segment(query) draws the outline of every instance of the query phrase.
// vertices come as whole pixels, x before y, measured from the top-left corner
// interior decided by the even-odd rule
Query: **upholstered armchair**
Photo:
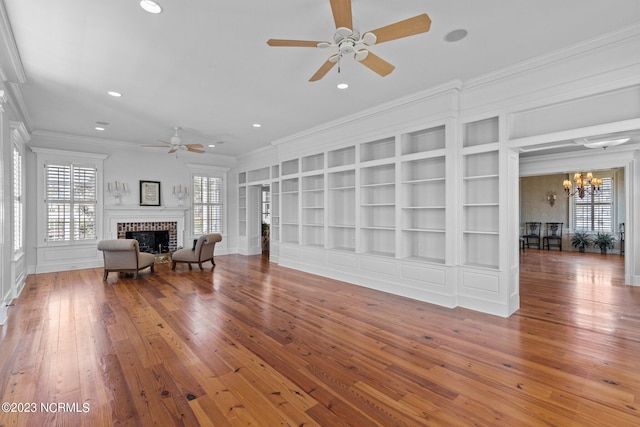
[[[207,234],[199,237],[192,248],[185,248],[175,251],[172,255],[172,270],[175,270],[177,262],[188,263],[189,269],[192,269],[191,263],[197,263],[200,269],[203,270],[202,263],[209,261],[212,263],[212,270],[215,266],[214,257],[214,253],[215,243],[222,241],[222,235],[215,233],[217,234]]]
[[[137,240],[133,239],[114,239],[100,241],[97,248],[103,252],[104,264],[104,275],[103,280],[107,280],[108,272],[120,272],[133,273],[135,279],[138,277],[138,272],[143,269],[150,267],[150,271],[153,272],[155,259],[154,255],[139,251],[139,244]]]

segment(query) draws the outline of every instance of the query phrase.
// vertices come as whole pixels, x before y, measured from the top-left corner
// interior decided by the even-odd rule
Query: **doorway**
[[[261,185],[261,200],[260,204],[261,208],[261,212],[260,216],[261,222],[261,246],[263,254],[268,255],[270,250],[270,238],[271,216],[271,206],[270,185]]]
[[[517,201],[512,212],[518,215],[514,225],[519,231],[518,237],[523,235],[522,224],[527,221],[554,221],[565,222],[565,238],[563,244],[563,252],[567,248],[567,253],[554,251],[553,256],[562,256],[572,254],[571,238],[568,232],[571,228],[570,222],[575,222],[578,217],[569,205],[564,191],[563,182],[570,173],[592,171],[595,177],[599,171],[609,172],[618,171],[614,181],[618,179],[618,188],[614,193],[615,205],[609,232],[617,238],[614,252],[606,256],[614,263],[623,263],[624,283],[631,286],[634,268],[631,261],[633,257],[619,256],[621,224],[628,229],[636,205],[633,199],[633,180],[636,173],[633,164],[633,151],[638,149],[637,144],[626,147],[616,147],[608,150],[587,148],[573,142],[565,144],[561,142],[549,142],[536,146],[521,147],[511,152],[520,158],[515,166],[518,182],[515,187],[517,194],[512,193]],[[527,199],[537,199],[540,211],[535,213],[536,218],[528,218],[523,209],[523,205],[527,203]],[[523,194],[522,179],[536,177],[542,177],[535,186],[536,193]],[[557,212],[561,218],[554,217],[552,202],[556,207],[564,205],[565,213]],[[527,255],[528,249],[523,253],[514,245],[513,253],[520,252],[520,260]],[[549,250],[533,250],[532,255],[537,251],[542,255],[551,255]],[[626,249],[632,248],[629,242],[629,233],[626,233]],[[520,263],[520,276],[518,282],[522,279],[522,263]],[[591,248],[591,252],[596,251],[599,258],[599,248]],[[628,133],[638,135],[637,131]],[[542,265],[540,269],[547,268]]]

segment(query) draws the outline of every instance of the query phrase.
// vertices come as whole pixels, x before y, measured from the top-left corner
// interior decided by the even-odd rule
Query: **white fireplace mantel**
[[[176,222],[177,240],[178,246],[184,246],[184,233],[187,208],[183,207],[156,207],[120,206],[112,205],[104,207],[105,220],[104,222],[107,228],[104,234],[107,239],[116,239],[118,236],[118,223],[129,222]]]

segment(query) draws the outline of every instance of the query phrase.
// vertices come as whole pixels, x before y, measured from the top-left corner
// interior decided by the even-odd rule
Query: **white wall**
[[[105,212],[100,212],[103,224],[98,226],[98,240],[105,237],[108,217],[108,211],[115,206],[115,199],[106,192],[106,182],[126,183],[129,191],[122,196],[120,208],[133,215],[146,216],[172,208],[179,208],[179,200],[172,196],[173,186],[190,186],[191,169],[196,165],[211,170],[229,169],[235,166],[235,159],[225,156],[179,152],[177,156],[160,149],[147,149],[126,143],[50,133],[34,132],[28,147],[59,150],[63,153],[68,152],[70,156],[79,152],[105,155],[100,191]],[[30,272],[55,271],[101,265],[101,253],[83,260],[76,259],[73,263],[62,259],[58,262],[45,261],[39,258],[36,248],[45,245],[36,234],[39,206],[40,201],[36,199],[37,187],[36,154],[27,149],[27,182],[28,198],[26,203],[27,251],[27,263]],[[161,185],[161,208],[139,206],[139,180],[159,181]],[[229,251],[229,240],[233,241],[236,239],[227,239],[230,231],[235,238],[236,226],[227,206],[225,217],[227,223],[234,226],[227,228],[222,242],[216,246],[216,254],[223,254]],[[185,222],[184,239],[188,241],[194,237],[190,231],[190,210],[184,212]],[[184,207],[189,208],[191,204],[187,201]],[[227,201],[233,199],[227,192]],[[55,250],[62,251],[67,250],[62,247]]]

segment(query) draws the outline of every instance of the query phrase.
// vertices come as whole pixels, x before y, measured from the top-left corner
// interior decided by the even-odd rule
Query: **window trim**
[[[197,173],[192,174],[191,182],[192,186],[191,191],[192,199],[191,197],[192,207],[191,211],[192,231],[193,235],[212,234],[210,233],[218,232],[222,233],[226,222],[226,218],[224,212],[224,196],[226,192],[224,190],[225,182],[224,178],[217,176],[211,176],[207,174]],[[210,220],[206,227],[202,227],[209,229],[206,231],[195,231],[195,222],[196,206],[204,206],[208,207],[215,206],[220,206],[220,224],[218,231],[212,231],[210,226],[214,221]],[[220,181],[219,189],[220,193],[218,198],[219,202],[196,203],[195,197],[196,195],[195,182],[196,178],[206,179],[208,187],[212,181],[216,180]]]
[[[614,170],[609,170],[605,171],[598,171],[597,175],[600,178],[608,178],[612,180],[611,189],[611,230],[607,231],[610,233],[615,233],[617,228],[618,218],[617,214],[618,206],[617,200],[618,194],[618,187],[617,172]],[[569,214],[570,232],[573,233],[577,231],[585,231],[585,230],[578,230],[576,227],[576,195],[570,196],[569,209]],[[590,230],[586,230],[588,234],[595,234],[599,231]],[[587,197],[592,197],[591,195]]]
[[[199,236],[195,236],[193,219],[194,217],[193,196],[194,192],[193,183],[194,176],[205,176],[222,179],[222,230],[221,235],[226,236],[228,232],[229,223],[228,206],[228,195],[229,191],[228,172],[230,168],[209,165],[197,164],[187,164],[186,166],[189,171],[189,185],[191,193],[189,200],[190,200],[190,206],[187,220],[189,225],[188,229],[192,239]]]
[[[92,164],[87,163],[67,162],[51,161],[45,163],[45,210],[50,211],[49,207],[56,205],[61,206],[68,206],[68,212],[64,215],[68,217],[69,227],[68,232],[65,230],[63,239],[54,239],[50,240],[51,228],[50,216],[47,213],[46,218],[47,242],[89,242],[97,240],[97,226],[98,186],[99,186],[97,168]],[[50,177],[48,172],[49,168],[54,168],[68,172],[68,196],[59,198],[49,198],[48,192],[48,181],[49,177],[54,178],[59,175],[56,171]],[[80,227],[76,217],[76,209],[82,205],[89,205],[93,207],[94,213],[94,222],[93,220],[94,234],[92,237],[84,238],[78,238]],[[78,182],[76,178],[89,175],[95,181],[94,188],[88,187],[92,190],[95,197],[87,198],[80,197],[77,191],[79,184],[86,182],[86,179],[82,179]],[[90,171],[93,173],[88,174],[82,171]]]
[[[12,235],[11,250],[16,258],[24,253],[25,237],[25,219],[25,166],[24,145],[19,142],[19,138],[14,134],[12,138],[12,154],[11,175],[12,179],[11,186],[11,205],[12,225],[11,223]],[[16,153],[18,157],[20,170],[19,177],[16,177]],[[19,181],[19,194],[16,194],[16,181]],[[16,213],[16,205],[20,205],[21,209]],[[16,233],[18,227],[20,232]]]
[[[103,164],[108,155],[102,154],[79,152],[36,147],[29,147],[36,155],[37,175],[36,173],[37,185],[36,197],[38,201],[36,231],[37,240],[35,248],[50,247],[95,246],[97,241],[102,239],[104,227],[103,200],[103,172],[104,168]],[[96,238],[88,240],[52,241],[47,240],[46,208],[45,169],[45,165],[50,163],[65,164],[69,164],[73,163],[96,168]]]

